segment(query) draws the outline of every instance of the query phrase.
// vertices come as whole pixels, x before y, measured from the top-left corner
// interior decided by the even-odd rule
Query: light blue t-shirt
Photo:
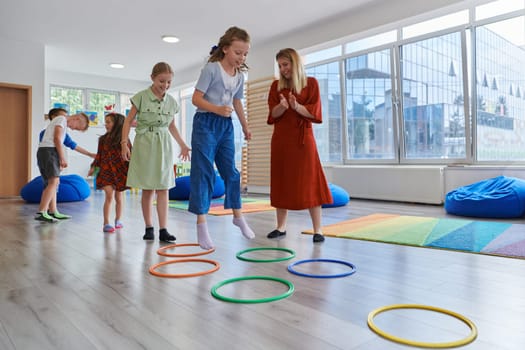
[[[215,105],[222,105],[233,106],[233,99],[242,99],[244,96],[243,86],[244,82],[244,76],[241,72],[237,72],[233,77],[226,73],[218,61],[214,62],[208,62],[203,68],[195,88],[196,89],[204,93],[204,98],[209,102]],[[208,111],[197,108],[197,112],[206,112]]]

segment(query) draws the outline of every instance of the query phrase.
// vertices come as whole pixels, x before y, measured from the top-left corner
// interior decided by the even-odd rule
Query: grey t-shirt
[[[204,98],[212,104],[222,106],[222,105],[233,106],[233,99],[242,99],[244,96],[243,86],[244,80],[244,76],[241,72],[237,72],[234,76],[231,76],[225,72],[219,61],[215,62],[209,62],[203,67],[199,78],[195,87],[195,89],[204,93]],[[197,112],[207,112],[207,111],[197,108]]]

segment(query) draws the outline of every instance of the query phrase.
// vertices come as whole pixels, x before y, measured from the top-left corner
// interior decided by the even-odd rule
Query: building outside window
[[[343,127],[342,121],[341,104],[341,86],[338,62],[332,62],[307,69],[306,74],[314,77],[318,80],[323,110],[323,123],[314,125],[314,134],[316,139],[327,140],[330,141],[317,144],[319,155],[322,162],[329,163],[341,163],[342,159],[342,135],[341,131]]]
[[[525,70],[525,66],[524,15],[511,19],[477,27],[475,32],[476,42],[476,91],[477,97],[475,106],[476,110],[476,134],[477,138],[476,156],[479,161],[525,161]],[[522,28],[521,32],[517,28]]]
[[[461,45],[461,32],[452,33],[419,41],[401,46],[401,90],[403,114],[404,158],[409,159],[462,159],[466,157],[466,143],[464,101],[463,93],[464,83],[460,62],[462,62]]]
[[[394,144],[394,133],[392,99],[391,50],[385,49],[378,51],[350,57],[345,60],[346,96],[346,125],[348,134],[346,155],[346,159],[387,159],[391,160],[395,159]]]

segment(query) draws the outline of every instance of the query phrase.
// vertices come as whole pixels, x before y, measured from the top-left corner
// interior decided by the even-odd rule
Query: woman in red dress
[[[103,232],[112,232],[123,227],[121,219],[123,208],[122,192],[130,188],[126,184],[129,162],[122,159],[121,152],[121,135],[125,117],[118,113],[111,113],[105,116],[105,121],[106,133],[99,138],[97,154],[88,175],[93,175],[97,166],[99,169],[96,180],[96,188],[104,190],[105,196],[105,200],[103,208],[104,221]],[[111,225],[109,220],[111,207],[113,198],[115,199],[115,226]],[[128,139],[128,147],[132,146]]]
[[[280,77],[272,83],[268,97],[269,113],[267,123],[274,126],[271,144],[271,182],[270,193],[271,205],[276,208],[277,228],[267,235],[268,239],[286,235],[286,224],[288,210],[297,210],[308,209],[312,220],[314,235],[313,242],[324,242],[324,237],[321,231],[322,204],[330,204],[333,200],[320,161],[312,128],[312,123],[321,123],[322,119],[320,95],[317,79],[305,75],[304,67],[298,54],[294,49],[288,48],[280,50],[275,57],[279,67]]]

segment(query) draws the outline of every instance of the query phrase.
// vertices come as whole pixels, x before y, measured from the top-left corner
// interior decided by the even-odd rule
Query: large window
[[[51,108],[60,106],[66,108],[70,114],[81,112],[85,112],[89,115],[91,125],[94,126],[98,125],[103,126],[104,122],[104,115],[109,111],[116,111],[125,115],[130,107],[129,99],[130,95],[112,91],[104,91],[88,89],[59,86],[50,86],[50,104]]]
[[[525,56],[525,3],[509,0],[500,0],[426,21],[405,26],[384,33],[334,45],[327,49],[307,53],[306,58],[308,75],[316,77],[320,83],[322,98],[324,125],[315,128],[322,162],[411,164],[490,163],[525,162]]]

